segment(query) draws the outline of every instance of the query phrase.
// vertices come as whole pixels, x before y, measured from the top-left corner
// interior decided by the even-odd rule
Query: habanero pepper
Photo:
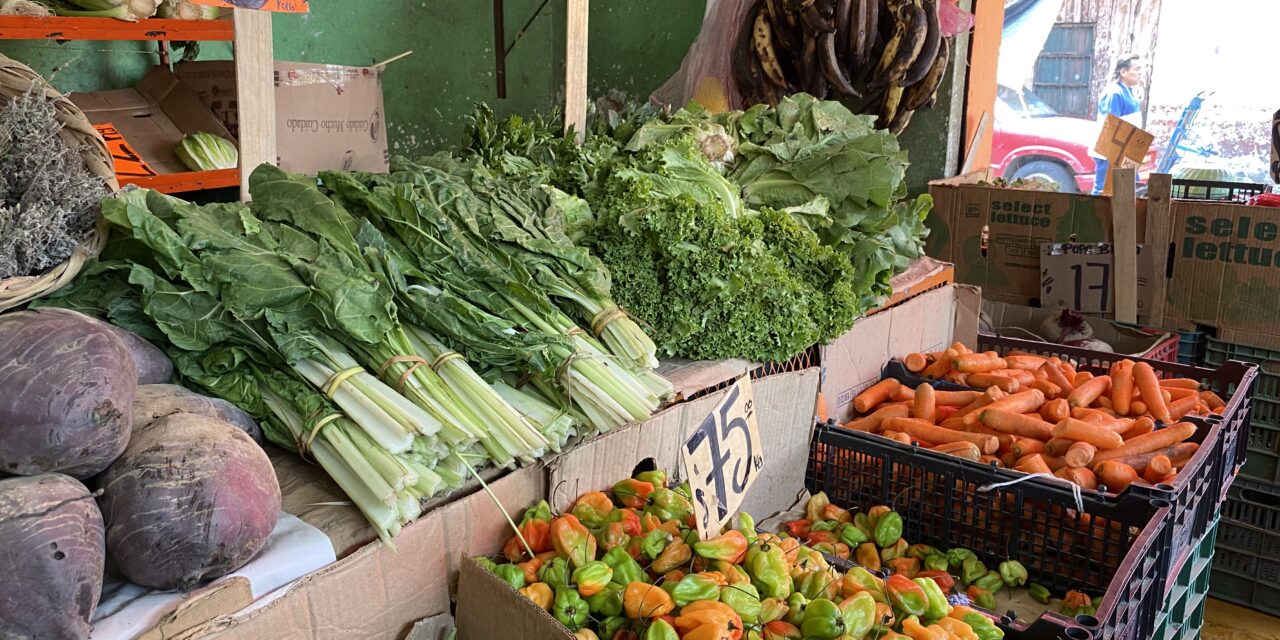
[[[868,592],[860,592],[854,596],[846,599],[839,603],[838,607],[841,611],[845,626],[845,633],[848,637],[859,638],[864,638],[877,621],[877,613],[880,606]]]
[[[882,548],[891,546],[902,537],[903,529],[903,522],[901,516],[895,512],[889,511],[878,518],[875,523],[875,527],[873,531],[873,536],[877,545]]]
[[[595,538],[587,529],[578,518],[570,514],[558,517],[551,521],[550,528],[550,535],[553,547],[561,555],[567,557],[573,566],[579,567],[595,559],[597,543]]]
[[[765,598],[761,600],[761,607],[759,617],[759,621],[766,624],[776,621],[780,621],[787,615],[789,608],[786,600],[779,598]]]
[[[762,603],[757,590],[750,583],[745,584],[729,584],[721,588],[719,597],[720,601],[733,609],[740,617],[743,622],[748,625],[754,625],[759,622],[762,608]]]
[[[956,582],[955,578],[948,571],[930,570],[926,570],[917,574],[916,578],[926,578],[934,581],[944,593],[949,592],[952,590]]]
[[[874,543],[863,543],[857,547],[854,553],[854,562],[871,571],[877,571],[881,569],[881,562],[880,555]]]
[[[909,547],[906,541],[899,537],[895,542],[880,549],[880,555],[882,564],[898,558],[904,557]]]
[[[749,545],[744,535],[740,532],[731,529],[723,534],[709,540],[697,542],[693,547],[694,553],[700,557],[710,560],[722,560],[732,562],[740,562],[745,556]]]
[[[648,626],[642,640],[680,640],[680,637],[672,626],[663,619],[654,619]]]
[[[519,590],[520,594],[527,598],[536,605],[546,611],[550,611],[553,603],[554,595],[550,586],[544,583],[538,582],[529,585]]]
[[[822,509],[822,515],[825,520],[838,522],[842,524],[847,523],[852,521],[852,515],[846,510],[835,505],[829,504]]]
[[[613,569],[613,576],[610,581],[624,587],[633,582],[648,582],[647,573],[624,548],[618,547],[607,552],[602,560]]]
[[[712,568],[725,576],[725,581],[727,585],[751,584],[751,579],[740,565],[735,564],[731,562],[718,560],[711,563]]]
[[[972,602],[978,606],[988,610],[994,610],[997,605],[995,595],[988,590],[975,584],[969,586],[966,590],[965,594]]]
[[[909,578],[896,574],[890,576],[885,582],[885,592],[891,605],[908,615],[922,616],[928,611],[929,607],[928,597],[922,586],[914,582]]]
[[[752,583],[763,597],[770,598],[786,598],[792,593],[792,582],[789,572],[789,566],[781,546],[769,543],[753,545],[748,551],[744,568]]]
[[[1002,577],[997,571],[988,571],[985,575],[976,580],[973,584],[994,593],[998,593],[1004,586],[1004,582]]]
[[[784,524],[784,529],[788,535],[796,537],[803,537],[810,532],[812,525],[810,521],[802,519],[789,521]]]
[[[737,522],[735,529],[741,533],[746,539],[749,545],[756,543],[758,536],[754,519],[750,514],[744,511],[738,514]]]
[[[806,639],[834,640],[846,634],[846,627],[843,614],[837,604],[827,599],[822,598],[809,601],[799,628]]]
[[[856,547],[861,544],[868,542],[870,538],[863,531],[851,523],[847,523],[842,525],[838,532],[839,540],[851,547]]]
[[[672,535],[663,529],[656,529],[647,533],[640,544],[640,548],[642,555],[652,561],[659,557],[668,544],[672,542]]]
[[[691,574],[686,576],[675,585],[670,593],[677,607],[684,607],[692,602],[703,600],[719,600],[721,586],[713,579],[703,574]]]
[[[606,525],[603,536],[599,540],[601,546],[606,552],[616,547],[626,547],[630,541],[631,536],[626,533],[621,522],[611,522]]]
[[[650,495],[649,502],[645,507],[645,511],[652,514],[661,521],[674,520],[682,522],[686,520],[693,511],[692,503],[684,496],[670,489],[656,487]]]
[[[497,576],[517,590],[525,587],[525,575],[523,570],[519,567],[513,564],[497,565],[495,572]]]
[[[623,598],[624,586],[614,583],[610,583],[599,592],[585,598],[592,614],[599,618],[604,618],[621,615],[623,611]]]
[[[788,610],[784,619],[788,622],[798,626],[803,622],[805,615],[805,611],[809,603],[808,599],[798,592],[793,592],[787,599]]]
[[[932,571],[949,572],[949,564],[945,555],[938,553],[940,554],[929,555],[923,561],[925,570]]]
[[[1026,585],[1028,577],[1028,573],[1026,569],[1020,562],[1013,560],[1007,560],[999,564],[999,573],[1005,585],[1010,587]]]
[[[665,470],[653,470],[639,473],[634,476],[637,480],[651,484],[654,488],[667,486],[668,476]]]
[[[822,598],[831,599],[835,597],[838,586],[836,577],[825,571],[809,571],[793,578],[793,589],[811,600]]]
[[[603,561],[592,561],[574,570],[572,578],[580,594],[584,597],[589,597],[602,591],[611,581],[614,573],[612,568]]]
[[[912,581],[922,588],[927,598],[927,609],[924,615],[924,619],[934,619],[947,616],[951,609],[951,606],[946,596],[936,582],[927,578],[917,578]]]
[[[669,594],[661,588],[647,583],[636,581],[625,586],[623,598],[625,615],[632,620],[636,620],[659,617],[669,613],[675,608],[675,603]]]
[[[549,523],[552,518],[550,506],[546,500],[542,500],[526,510],[521,520],[520,527],[531,521],[537,520]]]
[[[916,578],[919,572],[919,560],[915,558],[899,557],[890,560],[884,563],[884,568],[896,574],[904,575],[909,578]]]
[[[632,478],[617,482],[611,489],[614,499],[625,507],[639,509],[644,507],[655,488],[653,484]]]
[[[576,590],[569,588],[559,588],[556,592],[552,608],[552,613],[555,618],[571,631],[575,631],[581,628],[587,623],[590,613],[589,607]]]
[[[802,640],[803,636],[801,630],[792,624],[782,620],[774,620],[766,624],[764,628],[763,640]]]
[[[629,536],[637,536],[643,533],[639,514],[634,509],[626,508],[612,510],[604,521],[607,523],[617,523],[621,524],[623,531]]]
[[[567,560],[562,557],[556,557],[542,567],[539,571],[539,577],[541,581],[548,584],[554,589],[558,589],[567,588],[570,583],[571,572]]]
[[[689,562],[692,556],[692,549],[682,540],[673,540],[663,548],[661,552],[653,562],[650,568],[657,573],[666,573]]]
[[[810,496],[806,504],[805,511],[806,519],[815,524],[823,520],[823,511],[830,503],[829,497],[823,492],[819,492]]]

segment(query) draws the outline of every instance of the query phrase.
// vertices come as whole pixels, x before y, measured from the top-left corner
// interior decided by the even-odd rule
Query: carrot
[[[936,405],[942,406],[961,407],[968,405],[979,398],[983,393],[979,391],[943,391],[935,390],[934,396]]]
[[[1137,401],[1132,401],[1129,413],[1129,415],[1140,416],[1147,414],[1147,405],[1139,400]]]
[[[1061,388],[1045,379],[1037,378],[1031,382],[1030,387],[1037,390],[1041,391],[1047,399],[1056,399],[1064,394]]]
[[[1152,367],[1147,362],[1140,362],[1134,365],[1133,370],[1135,385],[1140,391],[1142,398],[1153,418],[1161,422],[1168,423],[1172,421],[1165,399],[1161,393],[1158,379]]]
[[[1132,428],[1136,421],[1129,418],[1124,418],[1120,419],[1114,419],[1107,422],[1099,423],[1100,425],[1108,428],[1123,436]]]
[[[1110,421],[1112,417],[1105,413],[1096,409],[1079,407],[1071,408],[1071,413],[1070,417],[1090,423],[1099,424]]]
[[[940,453],[944,453],[973,461],[980,461],[983,454],[977,445],[971,442],[954,442],[935,446],[932,450]]]
[[[1040,414],[1046,421],[1054,424],[1070,416],[1070,409],[1066,398],[1056,398],[1045,403],[1040,410]]]
[[[1125,439],[1128,440],[1153,432],[1155,426],[1154,421],[1148,416],[1143,416],[1136,419],[1133,425],[1122,434]]]
[[[954,371],[950,371],[941,378],[946,381],[961,385],[967,385],[967,378],[968,374]]]
[[[1121,360],[1113,367],[1112,380],[1112,386],[1110,398],[1112,407],[1119,416],[1129,415],[1132,403],[1134,387],[1132,373],[1132,362],[1127,360]]]
[[[1058,366],[1056,357],[1048,361],[1041,369],[1045,374],[1046,379],[1054,384],[1061,389],[1065,393],[1070,393],[1074,388],[1074,384],[1069,380]]]
[[[1124,442],[1122,446],[1099,452],[1095,457],[1095,462],[1099,462],[1132,456],[1153,451],[1179,443],[1193,436],[1197,430],[1194,424],[1183,422],[1147,434],[1135,437]]]
[[[899,384],[899,387],[893,390],[889,398],[892,402],[903,402],[914,403],[914,390],[908,386]]]
[[[1030,438],[1017,438],[1010,451],[1020,458],[1032,454],[1045,452],[1045,442]]]
[[[1200,397],[1211,410],[1225,407],[1225,402],[1222,398],[1212,391],[1205,390],[1199,393]]]
[[[1000,458],[1003,467],[1008,468],[1013,468],[1019,458],[1011,452],[1009,453],[1003,454]]]
[[[971,354],[962,354],[955,357],[951,368],[964,373],[982,373],[995,371],[1007,368],[1007,363],[1003,358],[987,353],[980,354],[975,353]]]
[[[902,385],[896,380],[890,378],[878,382],[856,396],[853,401],[854,409],[859,413],[866,413],[889,399]]]
[[[1105,485],[1109,492],[1120,494],[1131,484],[1139,479],[1137,472],[1131,467],[1123,463],[1113,460],[1109,460],[1094,466],[1094,471],[1100,484]]]
[[[1005,357],[1008,368],[1029,371],[1034,371],[1040,368],[1046,361],[1044,357],[1032,355],[1009,355]]]
[[[1078,386],[1087,382],[1095,377],[1092,373],[1086,371],[1086,372],[1077,372],[1073,378],[1073,385]]]
[[[987,406],[992,403],[1003,398],[1007,395],[1000,389],[994,387],[988,389],[979,397],[969,404],[963,407],[953,414],[953,418],[961,418],[970,413]]]
[[[1122,448],[1125,444],[1120,435],[1105,427],[1072,418],[1068,418],[1058,423],[1052,430],[1052,436],[1086,442],[1100,449],[1112,450]]]
[[[935,393],[935,412],[936,414],[935,419],[940,422],[952,417],[959,408],[954,406],[936,405],[936,391]]]
[[[982,455],[979,461],[985,464],[999,468],[1005,466],[1000,458],[993,455]]]
[[[1005,410],[994,408],[994,405],[980,411],[980,418],[981,424],[991,429],[1016,436],[1032,438],[1040,440],[1048,440],[1051,436],[1053,427],[1039,418],[1032,418]]]
[[[1087,490],[1096,490],[1097,484],[1097,479],[1094,473],[1088,468],[1079,468],[1067,466],[1059,469],[1055,472],[1055,476],[1068,480]]]
[[[1053,472],[1043,458],[1041,454],[1032,454],[1024,458],[1018,460],[1014,467],[1016,470],[1034,474],[1039,473],[1050,474]]]
[[[913,439],[906,434],[898,431],[885,431],[882,435],[885,437],[903,444],[909,445],[913,445]]]
[[[1117,459],[1132,467],[1140,473],[1144,472],[1151,460],[1158,456],[1169,458],[1171,468],[1184,467],[1199,450],[1199,444],[1190,442],[1184,442],[1146,453]]]
[[[1011,378],[1019,382],[1020,385],[1029,386],[1034,383],[1036,379],[1033,373],[1029,371],[1014,369],[1004,369],[991,373]]]
[[[1037,390],[1032,389],[1014,393],[1004,398],[997,400],[986,406],[983,410],[1001,410],[1013,413],[1024,413],[1036,411],[1045,403],[1045,395]],[[965,416],[965,424],[973,424],[979,421],[980,411],[975,411]]]
[[[924,421],[910,418],[891,418],[886,420],[883,428],[887,430],[891,429],[905,433],[911,437],[937,444],[945,444],[962,441],[971,442],[979,446],[982,452],[988,454],[998,451],[999,445],[997,438],[991,435],[968,433],[939,427]]]
[[[1169,399],[1173,401],[1190,396],[1197,396],[1200,394],[1196,390],[1173,387],[1161,387],[1163,396],[1167,392]]]
[[[1014,379],[1007,376],[990,373],[969,373],[967,376],[967,384],[971,386],[983,388],[996,387],[1007,393],[1013,393],[1018,391],[1021,387],[1021,383]]]
[[[1052,438],[1045,443],[1044,451],[1046,455],[1053,456],[1063,456],[1067,452],[1074,441],[1066,438]]]
[[[1197,407],[1200,403],[1200,396],[1193,394],[1174,401],[1167,407],[1170,419],[1174,421],[1179,420],[1183,417],[1194,412]]]
[[[952,369],[952,361],[958,353],[953,349],[948,349],[940,354],[935,361],[919,373],[923,377],[932,379],[936,379],[940,378]]]
[[[958,354],[963,354],[972,353],[972,350],[962,343],[958,341],[950,345],[949,349],[954,350]]]
[[[936,423],[936,409],[934,397],[934,388],[930,385],[926,383],[921,383],[915,392],[913,412],[912,417],[932,423]]]
[[[1183,378],[1168,378],[1159,380],[1159,386],[1166,388],[1175,388],[1196,390],[1200,390],[1203,386],[1200,382],[1193,379]]]
[[[1068,449],[1064,456],[1068,467],[1086,467],[1092,462],[1093,458],[1097,451],[1095,446],[1086,442],[1074,442]]]
[[[1157,455],[1151,459],[1142,475],[1145,480],[1152,484],[1156,484],[1162,479],[1170,474],[1173,470],[1172,462],[1167,456],[1161,455]]]
[[[879,408],[874,412],[861,418],[853,420],[844,424],[844,428],[857,431],[876,432],[880,430],[884,420],[893,417],[907,417],[910,413],[910,409],[903,405],[891,405]]]
[[[904,364],[908,370],[913,373],[917,373],[924,370],[928,365],[928,358],[922,353],[909,353],[904,359]]]
[[[1089,379],[1078,385],[1068,396],[1068,404],[1073,407],[1089,407],[1096,400],[1110,389],[1111,383],[1111,378],[1105,375]]]
[[[1106,395],[1102,395],[1095,400],[1095,404],[1099,407],[1100,410],[1107,411],[1114,413],[1114,409],[1110,398]]]

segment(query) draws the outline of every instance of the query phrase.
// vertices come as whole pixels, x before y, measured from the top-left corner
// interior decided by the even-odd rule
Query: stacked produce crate
[[[1070,485],[956,457],[863,432],[826,425],[814,437],[806,485],[810,491],[825,491],[834,502],[856,510],[887,502],[902,511],[909,530],[903,536],[937,546],[965,545],[987,563],[1008,557],[1023,560],[1035,581],[1057,592],[1073,588],[1101,594],[1095,613],[1070,619],[1050,612],[1014,627],[1035,638],[1048,624],[1071,637],[1116,638],[1195,638],[1201,625],[1216,541],[1232,535],[1234,518],[1253,518],[1248,532],[1259,534],[1280,524],[1280,510],[1257,505],[1246,514],[1223,501],[1243,460],[1255,367],[1234,361],[1209,369],[1146,359],[1161,378],[1195,378],[1227,401],[1217,416],[1182,419],[1196,425],[1197,452],[1170,483],[1136,484],[1121,492],[1074,490]],[[1055,345],[981,336],[979,349],[1056,356],[1076,363],[1079,370],[1104,374],[1120,356]],[[1237,543],[1280,550],[1280,543],[1255,536],[1233,538]],[[1236,599],[1257,602],[1268,594],[1249,594]],[[889,375],[906,377],[905,368],[887,369]],[[930,382],[937,389],[948,389],[948,382]],[[1261,571],[1262,558],[1246,567]],[[907,386],[921,381],[907,378]]]

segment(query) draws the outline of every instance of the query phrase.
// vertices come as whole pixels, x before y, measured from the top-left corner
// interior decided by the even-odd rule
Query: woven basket
[[[19,62],[0,55],[0,95],[6,102],[26,94],[33,86],[42,87],[46,96],[53,100],[58,120],[64,125],[60,135],[69,147],[82,149],[82,155],[90,173],[107,179],[107,186],[114,192],[119,189],[110,154],[102,137],[77,107],[53,88],[36,72]],[[66,261],[38,275],[14,277],[0,281],[0,312],[23,304],[59,289],[73,280],[87,261],[99,254],[106,242],[107,230],[106,221],[102,220]]]

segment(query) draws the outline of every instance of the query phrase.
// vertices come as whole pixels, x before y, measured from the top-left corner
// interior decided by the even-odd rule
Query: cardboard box
[[[82,110],[92,124],[112,124],[128,143],[155,172],[162,175],[185,173],[190,171],[173,152],[185,135],[203,131],[234,140],[232,135],[204,104],[192,89],[164,67],[154,67],[134,88],[75,94],[69,96],[73,103]]]
[[[1114,317],[1116,292],[1115,261],[1114,249],[1112,243],[1047,243],[1042,245],[1040,262],[1041,274],[1040,307],[1058,309],[1070,308],[1086,314],[1096,314],[1105,317]],[[1137,259],[1136,301],[1138,314],[1144,316],[1150,314],[1152,293],[1150,286],[1153,269],[1150,251],[1143,245],[1137,245]]]
[[[1152,333],[1124,326],[1108,320],[1097,318],[1086,318],[1086,322],[1093,330],[1094,337],[1112,346],[1115,353],[1136,357],[1150,358],[1159,354],[1166,354],[1157,359],[1176,360],[1178,336],[1168,332]],[[1062,311],[1055,309],[1043,309],[990,301],[982,301],[982,322],[980,329],[983,333],[1021,339],[1048,340],[1049,336],[1041,335],[1040,325],[1048,318],[1059,315]]]
[[[1170,270],[1164,312],[1165,323],[1170,326],[1207,325],[1217,328],[1217,337],[1228,342],[1273,349],[1280,348],[1280,208],[1176,200],[1171,203],[1171,231]]]
[[[1111,197],[990,187],[977,184],[986,174],[973,174],[952,179],[932,182],[929,190],[934,199],[934,209],[929,221],[931,232],[927,245],[929,256],[956,264],[956,281],[981,286],[984,298],[1019,304],[1033,304],[1040,296],[1040,245],[1049,242],[1110,242],[1112,238]],[[1138,200],[1137,232],[1140,239],[1145,233],[1146,200]]]
[[[851,330],[822,349],[823,379],[821,387],[829,418],[842,422],[851,418],[853,398],[864,389],[879,380],[885,363],[889,360],[913,352],[941,351],[956,340],[971,345],[975,344],[978,330],[981,295],[976,287],[953,284],[926,292],[889,310],[857,321]]]
[[[389,164],[385,111],[381,81],[381,68],[283,62],[277,61],[275,65],[275,86],[278,165],[286,171],[311,174],[324,170],[386,172]],[[238,134],[238,112],[234,63],[229,61],[203,61],[177,64],[176,74],[191,86],[207,107],[233,132]]]

